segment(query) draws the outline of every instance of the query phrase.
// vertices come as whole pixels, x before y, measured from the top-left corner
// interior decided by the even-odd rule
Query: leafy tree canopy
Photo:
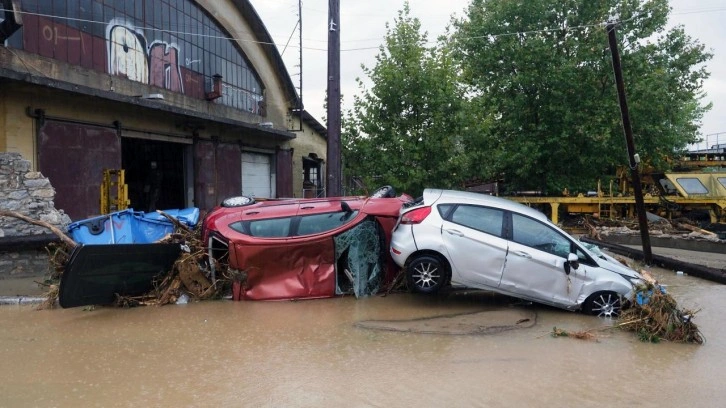
[[[505,180],[508,191],[538,189],[556,195],[565,188],[573,191],[593,189],[597,180],[628,162],[605,24],[613,13],[618,13],[617,34],[636,149],[643,160],[664,168],[666,158],[696,140],[701,118],[710,105],[703,105],[703,81],[709,76],[704,66],[711,56],[702,45],[685,34],[681,26],[665,30],[669,9],[667,0],[472,0],[464,18],[454,22],[453,32],[431,47],[407,3],[388,30],[373,67],[363,67],[372,84],[368,90],[360,79],[361,95],[355,98],[353,110],[345,116],[343,136],[344,173],[349,181],[354,176],[370,188],[387,183],[415,195],[426,187],[462,187],[465,180]]]
[[[366,90],[362,80],[358,79],[363,94],[355,97],[353,111],[347,114],[343,127],[344,171],[347,179],[355,178],[370,188],[389,184],[402,191],[417,195],[426,187],[458,187],[466,176],[462,174],[463,162],[461,132],[464,127],[462,108],[464,103],[463,91],[457,80],[458,71],[450,51],[444,46],[427,47],[427,33],[422,33],[419,20],[410,16],[410,10],[407,3],[391,27],[387,26],[385,44],[381,46],[374,67],[362,67],[372,83],[371,88]]]
[[[478,139],[476,149],[487,150],[495,172],[483,176],[491,178],[503,173],[509,190],[538,189],[555,194],[566,188],[578,190],[592,189],[596,180],[611,171],[614,166],[627,164],[627,155],[605,24],[613,13],[617,13],[620,22],[616,28],[636,149],[642,158],[659,167],[666,166],[664,159],[695,140],[701,118],[710,105],[701,105],[702,85],[708,74],[703,65],[711,56],[702,46],[686,35],[681,27],[665,31],[669,9],[667,0],[537,0],[472,0],[464,18],[456,23],[456,55],[464,66],[462,78],[474,103],[482,107],[477,112],[480,118],[490,118],[491,127]]]

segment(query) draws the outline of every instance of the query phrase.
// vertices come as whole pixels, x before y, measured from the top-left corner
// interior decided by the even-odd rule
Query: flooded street
[[[0,406],[76,407],[81,406],[301,406],[305,407],[420,406],[715,406],[726,395],[721,382],[726,373],[726,333],[722,310],[726,302],[726,286],[654,268],[650,269],[684,309],[702,309],[694,318],[707,342],[703,345],[641,343],[633,333],[616,330],[597,331],[599,342],[550,337],[553,327],[574,331],[600,328],[613,322],[536,305],[513,307],[537,313],[534,326],[487,335],[422,334],[360,328],[355,323],[370,320],[403,320],[511,308],[509,299],[481,293],[432,297],[405,294],[363,299],[343,298],[294,302],[208,302],[184,305],[127,309],[102,308],[35,311],[32,306],[0,306],[0,359],[4,378],[0,385]]]

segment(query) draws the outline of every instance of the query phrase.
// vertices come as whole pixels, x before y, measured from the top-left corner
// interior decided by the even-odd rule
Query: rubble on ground
[[[651,216],[648,220],[648,232],[650,236],[656,237],[703,241],[722,243],[726,244],[726,240],[720,239],[719,234],[704,229],[695,224],[692,220],[685,218],[681,218],[670,220],[656,216]],[[639,223],[637,219],[632,220],[624,219],[613,220],[587,216],[576,222],[586,228],[586,234],[593,239],[603,240],[603,237],[613,236],[634,235],[640,235]]]

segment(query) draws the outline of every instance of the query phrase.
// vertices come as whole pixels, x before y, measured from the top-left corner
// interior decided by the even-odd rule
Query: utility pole
[[[341,96],[340,85],[340,51],[339,0],[329,0],[328,37],[328,76],[327,99],[327,164],[326,168],[327,176],[327,197],[341,197],[341,148],[340,144],[341,122],[341,111],[340,100]]]
[[[641,182],[638,170],[638,161],[636,157],[632,131],[627,104],[621,65],[617,42],[615,29],[616,25],[614,21],[610,20],[606,26],[613,64],[624,132],[625,136],[632,179],[640,230],[645,263],[649,265],[652,263],[652,256],[651,245],[648,230],[648,226],[643,197]]]
[[[303,31],[302,22],[302,0],[298,0],[298,11],[299,39],[299,101],[298,105],[299,121],[299,131],[303,131],[303,119],[304,115],[303,96],[303,44],[302,35]]]

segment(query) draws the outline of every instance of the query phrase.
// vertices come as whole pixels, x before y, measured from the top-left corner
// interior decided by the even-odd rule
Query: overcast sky
[[[705,84],[707,100],[713,103],[713,109],[705,116],[701,130],[701,135],[713,135],[719,133],[719,143],[726,143],[726,0],[671,0],[671,25],[682,24],[687,34],[704,44],[715,55],[708,65],[711,76]],[[405,0],[370,0],[364,1],[340,0],[341,70],[341,89],[344,99],[343,111],[352,108],[353,95],[360,91],[354,79],[363,76],[361,64],[372,67],[386,31],[385,24],[392,23]],[[328,0],[303,0],[302,13],[303,35],[303,97],[306,110],[322,122],[326,114],[324,108],[327,68],[327,30]],[[299,85],[299,35],[296,29],[298,10],[298,0],[251,0],[279,49],[295,85]],[[410,0],[411,14],[421,20],[422,26],[431,41],[444,31],[452,16],[462,17],[469,0]]]

